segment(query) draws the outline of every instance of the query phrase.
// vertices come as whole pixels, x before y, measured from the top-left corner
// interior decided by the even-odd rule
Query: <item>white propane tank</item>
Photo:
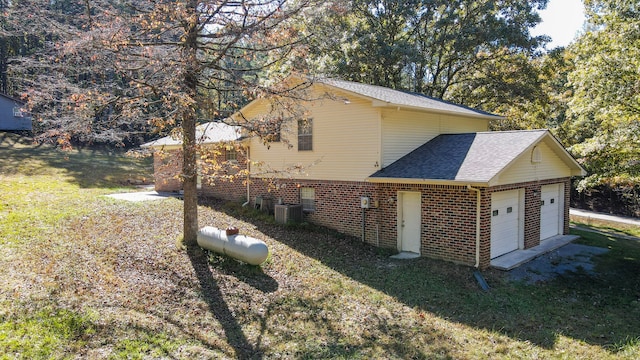
[[[219,253],[224,254],[252,265],[260,265],[268,258],[268,247],[263,241],[242,235],[227,235],[226,230],[216,228],[216,227],[207,226],[198,231],[197,240],[198,245],[206,249]]]

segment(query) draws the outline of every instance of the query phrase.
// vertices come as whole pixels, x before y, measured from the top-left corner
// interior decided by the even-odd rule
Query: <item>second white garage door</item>
[[[540,222],[540,240],[544,240],[562,233],[562,229],[561,227],[564,223],[563,213],[561,211],[563,208],[564,188],[559,184],[554,184],[550,185],[545,185],[541,187],[541,199]]]
[[[491,198],[492,204],[491,211],[491,257],[492,259],[520,248],[520,240],[523,235],[523,228],[521,221],[520,190],[511,190],[492,193]]]

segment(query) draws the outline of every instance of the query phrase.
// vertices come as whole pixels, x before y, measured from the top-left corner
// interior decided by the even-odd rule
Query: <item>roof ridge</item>
[[[487,117],[496,118],[501,118],[501,116],[481,110],[435,97],[407,90],[390,88],[385,86],[369,84],[329,77],[319,77],[314,80],[319,83],[334,87],[339,89],[384,102],[392,105],[405,106],[438,112],[453,113],[462,115]]]
[[[551,131],[548,129],[526,129],[522,130],[507,130],[487,131],[482,131],[477,133],[491,133],[495,134],[502,133],[513,133],[532,132],[544,132]]]

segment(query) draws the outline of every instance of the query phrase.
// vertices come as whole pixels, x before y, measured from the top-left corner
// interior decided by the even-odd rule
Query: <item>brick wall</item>
[[[381,222],[384,228],[384,239],[383,244],[397,249],[398,243],[397,217],[398,207],[398,191],[416,191],[421,193],[421,254],[428,257],[441,259],[469,265],[475,265],[476,201],[476,192],[461,186],[420,185],[380,184],[378,193],[382,200],[379,210]]]
[[[201,185],[200,193],[203,195],[227,200],[238,201],[242,199],[243,203],[246,199],[247,194],[246,187],[247,181],[246,172],[247,166],[246,155],[243,149],[238,149],[236,153],[236,161],[227,162],[225,150],[214,152],[211,148],[209,154],[212,167],[202,166]]]
[[[564,215],[563,234],[569,234],[570,230],[570,213],[569,215],[570,208],[571,186],[571,178],[566,178],[568,179],[563,179],[564,185]]]
[[[476,192],[463,186],[435,185],[378,184],[363,182],[326,181],[291,179],[275,179],[271,180],[251,179],[249,183],[252,205],[256,196],[270,198],[274,204],[278,202],[300,204],[300,187],[310,187],[315,189],[315,211],[304,214],[306,221],[331,228],[343,233],[363,239],[363,211],[364,215],[364,240],[368,243],[382,248],[398,249],[398,191],[421,192],[421,255],[474,266],[476,253]],[[480,189],[480,268],[488,267],[490,262],[491,210],[491,192],[523,188],[525,197],[524,244],[526,249],[540,244],[540,189],[545,184],[564,183],[564,234],[569,233],[569,212],[570,178],[560,178],[541,181],[513,184]],[[229,200],[245,200],[247,195],[246,178],[242,177],[236,178],[216,178],[212,183],[203,178],[201,194]],[[171,159],[154,157],[157,191],[173,191],[182,187],[178,176],[181,165],[180,151],[172,151]],[[360,206],[361,196],[369,196],[379,207],[362,210]],[[230,171],[240,171],[244,169],[245,158],[240,151],[238,157],[239,167]]]
[[[364,241],[378,247],[394,249],[398,247],[397,216],[398,202],[397,195],[399,191],[413,191],[421,193],[421,254],[425,256],[471,265],[475,265],[476,193],[462,186],[375,184],[364,182],[318,181],[308,180],[280,180],[267,184],[252,179],[251,186],[251,200],[256,196],[271,197],[275,203],[280,199],[285,203],[300,203],[300,187],[310,187],[315,189],[315,202],[316,210],[305,214],[306,220],[338,231],[362,239],[363,210],[360,206],[360,197],[369,196],[378,207],[364,210]],[[490,229],[486,228],[481,233],[481,243],[484,247],[484,257],[488,266]],[[482,213],[489,213],[490,201],[483,200]],[[485,221],[490,220],[489,215],[484,215]]]
[[[180,176],[182,169],[182,161],[183,159],[181,150],[158,150],[153,153],[154,161],[154,168],[155,190],[159,192],[172,192],[182,190],[182,180]]]
[[[280,202],[287,204],[301,204],[300,193],[301,186],[315,189],[315,211],[305,213],[305,220],[320,225],[334,229],[342,233],[360,238],[362,237],[362,216],[363,212],[360,206],[360,197],[365,196],[373,197],[375,190],[375,184],[360,182],[327,181],[279,179],[275,179],[271,181],[260,181],[253,178],[250,185],[252,202],[256,196],[271,198],[274,204]],[[376,226],[378,218],[375,209],[366,209],[365,213],[366,229],[366,241],[378,246]]]

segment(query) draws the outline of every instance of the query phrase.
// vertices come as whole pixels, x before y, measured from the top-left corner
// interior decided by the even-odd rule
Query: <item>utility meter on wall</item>
[[[370,208],[371,204],[370,198],[368,197],[361,197],[361,208],[366,209]]]

